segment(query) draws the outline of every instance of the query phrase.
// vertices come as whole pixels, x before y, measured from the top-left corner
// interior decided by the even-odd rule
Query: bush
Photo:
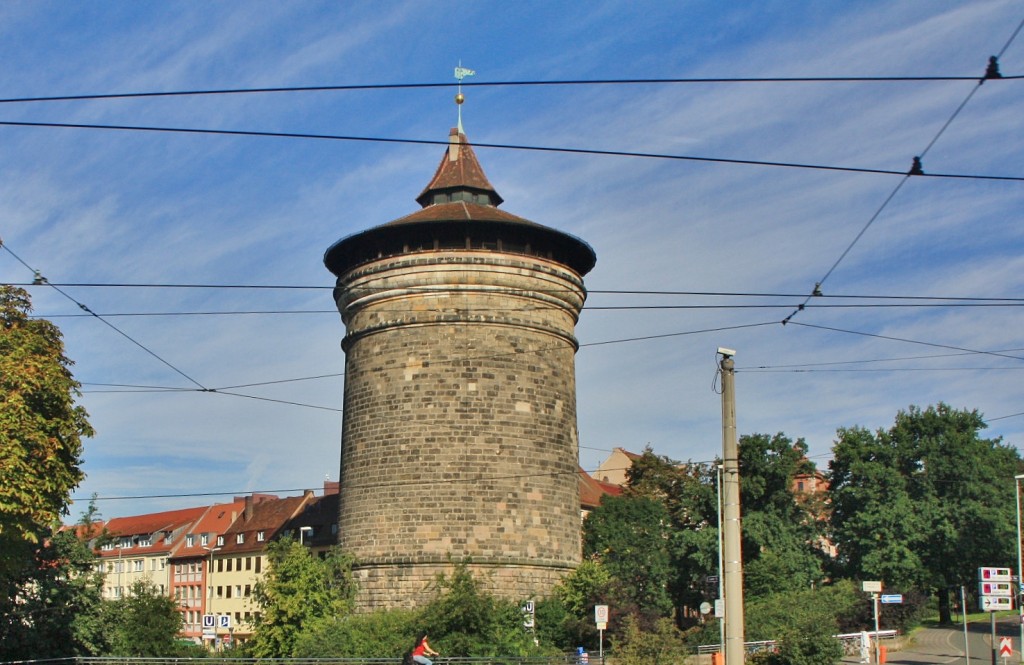
[[[411,648],[417,627],[420,623],[419,613],[411,610],[394,609],[359,615],[352,615],[340,618],[330,618],[315,622],[312,626],[300,633],[295,641],[294,656],[301,658],[378,658],[399,657]]]

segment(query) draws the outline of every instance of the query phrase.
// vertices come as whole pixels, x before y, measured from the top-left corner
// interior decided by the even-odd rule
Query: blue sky
[[[64,291],[99,315],[270,311],[311,313],[104,317],[166,364],[98,320],[47,287],[31,287],[36,310],[60,325],[97,435],[86,443],[80,499],[98,493],[105,517],[225,500],[205,497],[117,500],[108,497],[315,488],[338,475],[344,361],[323,253],[337,239],[410,213],[444,150],[432,145],[5,126],[0,127],[0,258],[0,282],[27,283],[33,275],[11,252],[55,284],[292,285],[309,289],[206,289],[65,287]],[[577,378],[581,465],[592,470],[614,445],[702,462],[721,453],[720,397],[714,391],[717,346],[736,348],[738,430],[803,436],[822,467],[840,426],[888,427],[898,409],[939,402],[979,410],[991,420],[988,434],[1024,446],[1020,307],[900,307],[807,308],[785,327],[779,323],[803,298],[626,294],[621,291],[808,294],[902,181],[900,176],[706,162],[479,148],[476,153],[511,213],[575,234],[593,245],[599,262],[585,280],[592,294],[578,326]],[[1017,1],[968,2],[735,3],[487,2],[6,3],[0,6],[0,57],[5,64],[3,98],[165,91],[401,83],[450,83],[456,63],[477,70],[469,82],[684,78],[979,76],[1024,18]],[[973,81],[851,83],[720,83],[466,88],[463,122],[472,142],[907,170],[977,84]],[[910,178],[822,284],[824,295],[1020,298],[1024,289],[1024,184],[1013,181]],[[302,133],[443,141],[457,120],[451,87],[72,101],[0,103],[0,122],[47,122]],[[1024,83],[1008,80],[985,83],[923,157],[925,172],[1024,177]],[[1018,35],[999,59],[1004,76],[1024,72],[1024,36]],[[1013,356],[971,354],[869,334]],[[193,390],[198,384],[261,398],[274,402]],[[146,391],[103,384],[183,389]],[[809,304],[852,304],[825,297]]]

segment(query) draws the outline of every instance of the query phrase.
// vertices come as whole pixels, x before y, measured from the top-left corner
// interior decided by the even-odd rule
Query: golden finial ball
[[[465,96],[460,92],[455,96],[455,100],[456,104],[460,105],[464,103],[465,99]]]

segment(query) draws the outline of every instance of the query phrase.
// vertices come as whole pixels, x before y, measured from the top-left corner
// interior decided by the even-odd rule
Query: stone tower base
[[[448,561],[428,563],[419,558],[415,561],[394,561],[376,564],[357,564],[353,569],[358,588],[356,602],[357,611],[363,612],[400,607],[411,608],[424,606],[438,595],[437,578],[443,573],[449,580],[455,569],[455,563]],[[565,576],[574,569],[562,562],[547,564],[531,561],[484,561],[470,560],[466,566],[478,583],[481,590],[496,597],[514,601],[519,601],[543,597]]]

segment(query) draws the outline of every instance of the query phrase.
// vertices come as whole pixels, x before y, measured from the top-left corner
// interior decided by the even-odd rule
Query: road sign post
[[[607,627],[609,612],[609,607],[606,605],[595,605],[595,622],[599,632],[599,656],[603,664],[603,632]]]

